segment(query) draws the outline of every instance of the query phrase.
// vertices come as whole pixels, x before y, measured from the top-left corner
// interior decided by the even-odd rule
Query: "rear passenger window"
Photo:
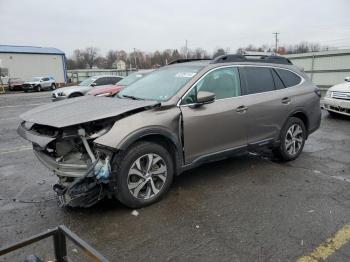
[[[286,87],[289,87],[297,85],[301,82],[302,79],[297,75],[291,72],[291,71],[280,69],[276,69],[277,72]]]
[[[284,89],[285,87],[282,81],[274,69],[273,71],[272,69],[272,73],[276,89]]]
[[[243,67],[242,69],[242,73],[245,77],[246,83],[246,90],[247,94],[252,94],[266,92],[275,90],[275,87],[273,78],[271,73],[271,69],[266,67]]]

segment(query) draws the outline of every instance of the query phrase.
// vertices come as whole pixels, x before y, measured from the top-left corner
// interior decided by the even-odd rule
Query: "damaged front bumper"
[[[107,195],[108,191],[108,185],[111,172],[109,163],[113,153],[105,150],[101,151],[94,147],[93,140],[104,132],[101,131],[87,134],[84,128],[80,127],[66,131],[43,126],[35,127],[33,123],[24,122],[19,125],[18,130],[19,135],[33,143],[33,151],[39,161],[56,175],[58,176],[59,180],[58,184],[54,185],[54,191],[58,194],[61,205],[65,206],[80,207],[88,207],[96,203]],[[46,132],[50,134],[42,134]]]
[[[45,153],[43,151],[37,150],[36,150],[34,146],[34,153],[40,162],[49,169],[53,171],[56,175],[60,176],[75,177],[82,177],[87,173],[88,169],[88,165],[86,164],[61,163],[57,162],[54,158],[49,156]]]

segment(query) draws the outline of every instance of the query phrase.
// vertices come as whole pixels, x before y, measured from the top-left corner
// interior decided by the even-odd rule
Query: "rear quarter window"
[[[301,77],[300,77],[296,74],[290,71],[282,69],[276,69],[276,71],[279,76],[283,82],[286,87],[289,87],[297,85],[302,81]]]

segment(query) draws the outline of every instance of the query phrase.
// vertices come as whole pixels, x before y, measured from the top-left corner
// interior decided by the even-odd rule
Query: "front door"
[[[247,145],[246,128],[246,123],[244,101],[245,97],[241,97],[240,79],[237,67],[226,67],[213,70],[200,79],[184,97],[181,102],[180,108],[182,112],[183,118],[184,151],[186,165],[202,157],[241,147]],[[214,102],[196,107],[196,94],[200,91],[205,91],[214,93],[216,97]]]

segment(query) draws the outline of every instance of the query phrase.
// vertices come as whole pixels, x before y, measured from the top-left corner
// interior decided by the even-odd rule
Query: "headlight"
[[[326,93],[325,97],[330,98],[331,97],[331,93],[332,93],[329,89]]]

